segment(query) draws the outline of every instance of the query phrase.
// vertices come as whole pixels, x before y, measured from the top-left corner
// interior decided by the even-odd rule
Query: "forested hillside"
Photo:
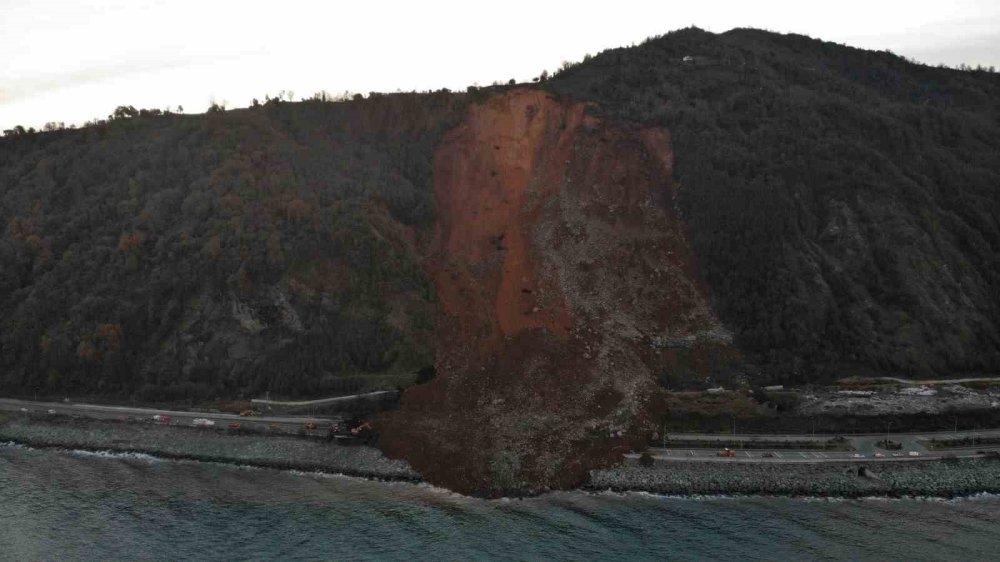
[[[437,363],[439,303],[427,268],[436,228],[435,155],[445,134],[459,125],[468,109],[506,91],[502,86],[464,93],[392,94],[340,102],[271,102],[250,109],[188,116],[126,112],[101,125],[0,138],[0,384],[5,394],[88,393],[156,400],[246,396],[264,392],[305,397],[364,388],[366,376],[413,372]],[[916,65],[890,53],[865,51],[798,36],[739,29],[719,35],[690,28],[594,56],[530,87],[555,94],[559,115],[572,113],[565,104],[583,102],[588,115],[608,122],[615,151],[600,151],[589,121],[567,150],[626,155],[619,163],[664,157],[665,176],[651,197],[670,216],[668,231],[653,234],[679,239],[690,294],[705,294],[699,313],[733,335],[733,351],[702,353],[675,347],[656,374],[667,387],[744,374],[759,383],[817,381],[853,373],[958,374],[996,371],[1000,365],[1000,80],[992,73]],[[600,174],[626,198],[630,181],[650,183],[649,171],[571,169],[557,177],[545,171],[551,197],[562,197],[558,182],[585,182]],[[518,237],[519,251],[545,254],[566,224]],[[647,296],[671,293],[652,274],[617,284]],[[647,241],[633,232],[627,254],[637,261]],[[642,345],[659,352],[665,339],[650,327]],[[504,252],[513,243],[498,230],[491,243]],[[509,286],[511,293],[527,298],[532,288]],[[659,260],[662,241],[644,250]],[[499,172],[483,168],[484,183]]]
[[[99,126],[0,139],[0,371],[3,393],[94,393],[160,400],[243,396],[272,391],[279,395],[327,394],[358,389],[367,374],[412,372],[433,363],[433,291],[422,271],[419,237],[434,225],[431,156],[439,135],[460,115],[462,96],[444,93],[390,95],[342,103],[274,101],[251,109],[200,115],[121,116]]]
[[[597,113],[668,128],[672,132],[680,192],[677,207],[688,224],[692,244],[715,307],[761,380],[807,381],[860,372],[911,375],[995,372],[1000,366],[1000,75],[986,70],[955,70],[914,64],[892,53],[866,51],[800,36],[741,29],[718,35],[688,28],[648,41],[639,47],[611,50],[561,72],[545,86],[565,96],[597,102]]]

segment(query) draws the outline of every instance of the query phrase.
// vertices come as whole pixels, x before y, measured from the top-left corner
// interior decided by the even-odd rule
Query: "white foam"
[[[93,451],[77,449],[73,449],[68,452],[75,456],[80,456],[84,457],[108,459],[123,460],[138,460],[148,462],[157,462],[161,460],[157,457],[148,454],[136,452],[120,452],[107,450],[99,451]]]
[[[983,492],[970,495],[953,497],[908,495],[900,496],[866,496],[858,497],[836,496],[805,496],[762,494],[693,494],[689,495],[681,494],[662,494],[645,491],[617,491],[610,489],[601,491],[590,491],[589,494],[616,497],[639,497],[663,500],[706,501],[719,501],[753,499],[782,499],[794,501],[825,503],[838,503],[854,501],[880,502],[920,501],[934,503],[945,503],[984,500],[988,501],[1000,499],[1000,494]]]

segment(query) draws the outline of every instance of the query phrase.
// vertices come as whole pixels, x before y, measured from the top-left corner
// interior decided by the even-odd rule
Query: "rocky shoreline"
[[[266,436],[250,434],[233,434],[217,430],[97,420],[42,419],[25,417],[12,417],[5,420],[0,417],[0,442],[11,442],[32,447],[149,454],[160,458],[247,465],[287,470],[317,471],[384,480],[421,481],[420,477],[406,462],[387,458],[376,448],[365,446],[338,446],[321,439],[289,436]]]
[[[890,497],[937,497],[950,498],[986,493],[1000,493],[1000,460],[990,458],[891,462],[863,465],[851,462],[812,464],[686,462],[660,462],[646,468],[631,458],[618,468],[592,471],[590,481],[585,488],[592,491],[642,491],[666,495],[752,495],[856,498],[877,496]],[[859,476],[859,469],[863,466],[865,475]]]
[[[733,495],[800,496],[853,498],[874,496],[893,497],[925,496],[947,498],[1000,492],[1000,460],[987,458],[866,464],[866,476],[858,476],[859,463],[787,464],[765,463],[670,462],[659,461],[647,467],[629,458],[620,467],[591,471],[589,481],[580,488],[587,491],[645,492],[676,496]],[[421,482],[421,476],[405,462],[388,458],[373,446],[341,446],[316,438],[226,433],[218,430],[139,424],[126,424],[110,421],[0,415],[0,441],[35,447],[149,454],[160,458],[258,466],[267,468],[334,473],[379,480]]]

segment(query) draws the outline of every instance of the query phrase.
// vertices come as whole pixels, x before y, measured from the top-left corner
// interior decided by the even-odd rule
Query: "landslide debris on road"
[[[937,387],[904,387],[897,390],[887,389],[847,391],[814,391],[805,395],[802,403],[795,411],[802,415],[837,415],[876,416],[910,414],[926,414],[930,415],[955,414],[959,412],[1000,408],[1000,389],[978,391],[958,385],[942,385]]]
[[[471,107],[462,123],[445,136],[435,155],[436,230],[427,266],[438,296],[436,380],[406,390],[401,409],[380,421],[381,445],[390,455],[407,459],[427,480],[465,493],[494,494],[566,487],[582,482],[591,468],[607,465],[636,444],[629,441],[648,422],[650,397],[656,392],[655,371],[678,361],[678,348],[688,356],[726,352],[730,339],[704,298],[681,221],[671,209],[675,192],[669,131],[604,121],[589,114],[586,104],[565,102],[539,90],[513,89]]]

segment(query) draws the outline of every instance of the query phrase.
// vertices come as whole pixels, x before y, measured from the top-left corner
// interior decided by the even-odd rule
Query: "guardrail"
[[[361,400],[396,397],[399,391],[377,391],[369,393],[320,399],[305,401],[284,401],[264,399],[252,399],[251,403],[255,405],[290,408],[306,408],[327,406]]]

